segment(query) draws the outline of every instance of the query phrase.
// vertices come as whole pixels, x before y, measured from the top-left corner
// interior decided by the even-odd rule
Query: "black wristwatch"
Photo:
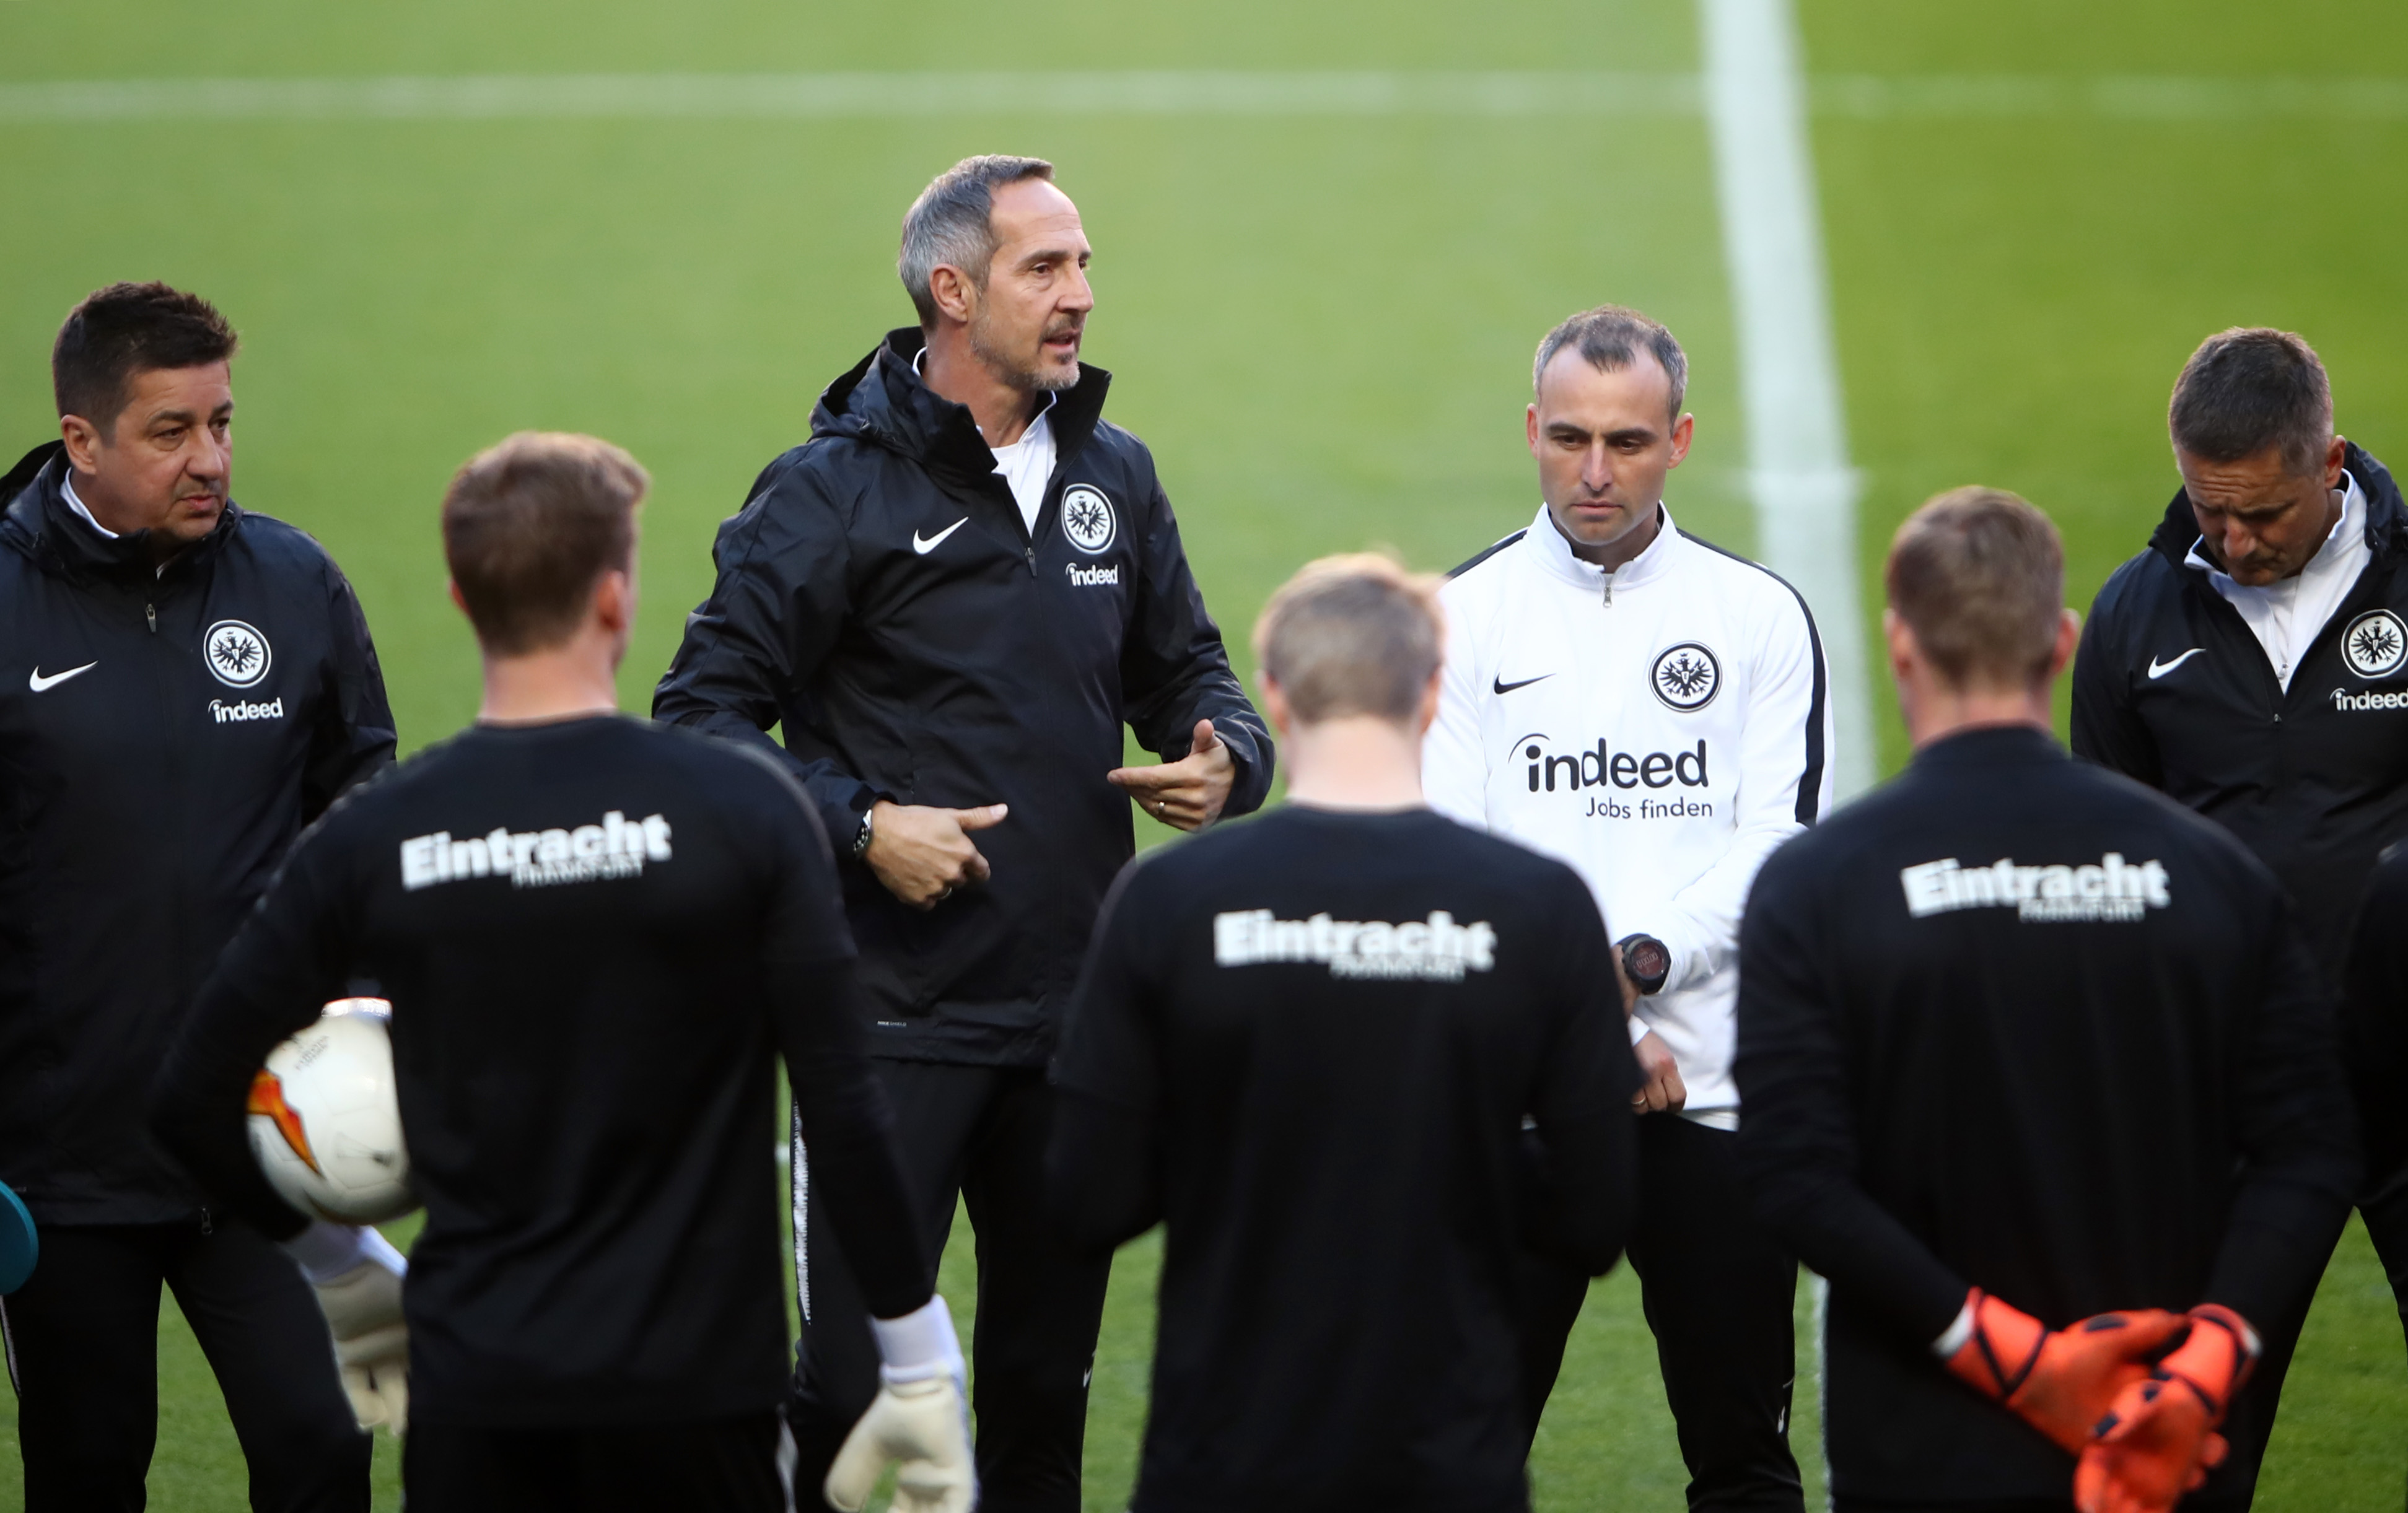
[[[872,808],[863,811],[860,822],[850,848],[850,856],[856,860],[864,858],[871,843],[873,833],[874,803]]]
[[[1661,990],[1668,977],[1671,963],[1669,949],[1659,939],[1644,934],[1632,934],[1616,943],[1621,953],[1624,972],[1641,995],[1653,995]]]

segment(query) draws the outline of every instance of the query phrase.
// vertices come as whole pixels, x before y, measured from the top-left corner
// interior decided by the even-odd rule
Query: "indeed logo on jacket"
[[[1613,938],[1640,931],[1663,940],[1673,955],[1665,988],[1638,1010],[1680,1060],[1691,1117],[1726,1127],[1735,1122],[1736,1093],[1728,1076],[1738,921],[1757,866],[1776,845],[1812,821],[1828,803],[1830,721],[1819,640],[1801,599],[1770,572],[1677,531],[1667,513],[1653,544],[1612,575],[1577,558],[1542,507],[1531,525],[1458,571],[1443,592],[1449,635],[1439,716],[1424,749],[1424,784],[1433,807],[1570,864],[1588,884]]]

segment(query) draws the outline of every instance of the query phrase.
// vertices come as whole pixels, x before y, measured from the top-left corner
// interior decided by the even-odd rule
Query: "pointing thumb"
[[[981,830],[999,824],[1008,815],[1008,805],[996,804],[953,811],[958,825],[965,832]]]
[[[1209,719],[1202,719],[1197,721],[1193,734],[1191,755],[1203,753],[1221,744],[1214,726]]]

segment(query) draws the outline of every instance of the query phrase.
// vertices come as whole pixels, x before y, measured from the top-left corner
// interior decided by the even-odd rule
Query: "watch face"
[[[1641,983],[1660,982],[1669,971],[1669,950],[1658,941],[1647,939],[1632,943],[1625,949],[1625,969],[1635,980]]]

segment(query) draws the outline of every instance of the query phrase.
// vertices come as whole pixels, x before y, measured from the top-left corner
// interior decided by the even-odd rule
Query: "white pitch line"
[[[1698,107],[1694,76],[1664,73],[1129,71],[412,77],[345,79],[137,80],[0,84],[0,121],[70,121],[173,118],[285,120],[706,119],[923,117],[977,115],[1492,117],[1694,115]]]
[[[0,82],[0,122],[52,123],[165,119],[422,121],[630,119],[828,119],[953,116],[1567,117],[1696,116],[1702,107],[1700,78],[1672,72],[1273,71],[1168,71],[422,76],[299,79],[199,79]],[[2089,117],[2140,121],[2408,120],[2408,79],[2209,79],[2165,76],[1838,76],[1813,79],[1807,98],[1813,114],[1865,120]]]
[[[1836,795],[1843,800],[1871,785],[1874,766],[1855,514],[1858,479],[1849,463],[1807,130],[1804,81],[1790,0],[1700,0],[1706,109],[1735,320],[1759,558],[1797,587],[1812,607],[1826,653],[1835,732],[1831,761]]]

